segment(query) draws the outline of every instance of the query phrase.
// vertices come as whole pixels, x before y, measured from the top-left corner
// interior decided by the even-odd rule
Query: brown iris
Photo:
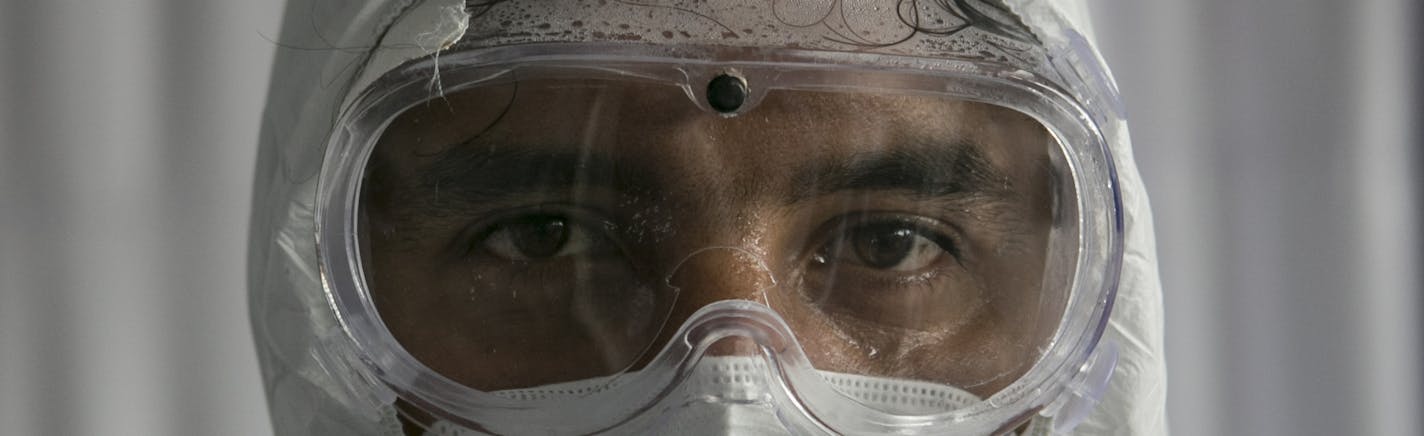
[[[860,260],[867,266],[879,269],[889,268],[898,265],[908,256],[915,245],[917,235],[914,229],[897,224],[870,225],[858,230],[851,236],[853,247]]]
[[[569,226],[565,218],[553,216],[538,216],[510,225],[509,229],[514,247],[526,257],[535,259],[552,257],[560,252],[569,239]]]

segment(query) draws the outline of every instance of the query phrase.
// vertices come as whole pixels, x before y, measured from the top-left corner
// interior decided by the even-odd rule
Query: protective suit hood
[[[250,308],[263,379],[277,434],[398,434],[401,430],[392,405],[400,394],[385,384],[358,352],[334,305],[317,241],[319,184],[330,138],[357,93],[411,60],[433,58],[437,64],[442,53],[494,45],[530,44],[525,34],[470,26],[472,17],[493,13],[520,14],[503,9],[496,3],[425,0],[369,0],[339,3],[310,0],[289,0],[265,114],[258,159],[249,260]],[[1133,159],[1115,88],[1090,44],[1092,34],[1083,2],[1011,0],[998,8],[971,1],[971,10],[1007,13],[993,18],[1003,35],[1038,41],[1042,47],[1002,47],[985,57],[1041,56],[1048,60],[1022,62],[1025,69],[1044,76],[1056,76],[1068,71],[1094,71],[1105,79],[1065,93],[1115,114],[1096,120],[1110,148],[1121,205],[1121,264],[1114,301],[1101,340],[1116,345],[1116,368],[1099,404],[1073,434],[1166,435],[1161,294],[1147,197]],[[592,18],[585,29],[541,41],[613,40],[618,28],[597,29]],[[880,52],[925,55],[937,49],[930,46],[886,45]],[[739,34],[728,46],[754,46],[764,43],[754,34]],[[815,49],[826,41],[811,36],[800,42],[802,48]],[[437,74],[428,86],[437,94],[444,85]],[[1064,62],[1074,63],[1071,68],[1053,69]],[[766,41],[787,37],[769,34]]]

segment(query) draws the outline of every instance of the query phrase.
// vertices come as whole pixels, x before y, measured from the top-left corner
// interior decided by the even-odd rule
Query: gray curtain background
[[[1420,285],[1419,77],[1417,25],[1424,17],[1408,0],[1318,1],[1094,0],[1098,35],[1128,103],[1137,156],[1154,205],[1166,301],[1170,421],[1176,435],[1422,435]],[[247,321],[244,259],[255,146],[282,6],[280,1],[153,0],[55,1],[0,0],[0,400],[0,434],[247,435],[270,433]]]

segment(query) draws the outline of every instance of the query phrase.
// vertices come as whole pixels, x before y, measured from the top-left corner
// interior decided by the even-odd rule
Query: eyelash
[[[812,249],[811,260],[815,261],[817,256],[822,256],[825,249],[835,246],[834,244],[851,244],[850,240],[857,232],[876,226],[901,226],[912,231],[915,236],[922,237],[935,244],[959,264],[963,264],[963,245],[957,231],[953,226],[931,218],[920,216],[913,216],[890,213],[862,212],[842,216],[829,222],[821,233],[824,235]]]
[[[929,217],[891,213],[869,212],[857,212],[836,217],[823,226],[819,242],[811,247],[809,260],[815,261],[817,257],[826,255],[825,250],[835,244],[851,244],[857,233],[874,227],[910,229],[914,236],[926,239],[950,256],[957,263],[963,265],[963,245],[956,229],[951,225]],[[615,224],[605,220],[595,219],[592,213],[561,205],[541,205],[532,207],[516,209],[479,222],[465,232],[468,236],[460,238],[459,251],[460,256],[487,255],[498,256],[483,245],[497,232],[508,231],[521,224],[540,218],[552,218],[565,220],[570,228],[584,230],[592,239],[601,240],[600,248],[619,250],[618,243],[611,231]],[[878,268],[868,265],[856,265],[872,270],[892,272],[884,268]],[[904,276],[904,271],[894,273]]]
[[[503,212],[491,218],[480,220],[463,232],[466,236],[458,237],[457,254],[461,257],[478,256],[482,255],[500,257],[484,246],[491,237],[502,231],[513,231],[516,226],[540,219],[558,219],[567,223],[570,232],[581,230],[592,238],[609,245],[597,247],[617,250],[616,242],[611,235],[613,224],[605,220],[596,219],[593,213],[562,205],[550,205],[546,204]],[[517,260],[525,263],[531,260]]]

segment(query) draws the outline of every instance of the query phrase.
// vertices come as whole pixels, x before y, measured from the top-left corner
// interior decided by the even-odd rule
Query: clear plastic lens
[[[757,105],[731,118],[703,109],[681,87],[632,81],[532,79],[474,86],[406,109],[382,132],[364,170],[359,206],[367,286],[383,324],[412,356],[445,377],[481,391],[516,389],[613,375],[645,366],[691,313],[713,301],[740,299],[765,303],[787,322],[813,365],[820,370],[944,383],[986,397],[1016,380],[1034,364],[1057,324],[1068,290],[1044,284],[1058,187],[1053,186],[1056,144],[1046,129],[1026,115],[998,106],[939,96],[787,90],[768,90]]]

